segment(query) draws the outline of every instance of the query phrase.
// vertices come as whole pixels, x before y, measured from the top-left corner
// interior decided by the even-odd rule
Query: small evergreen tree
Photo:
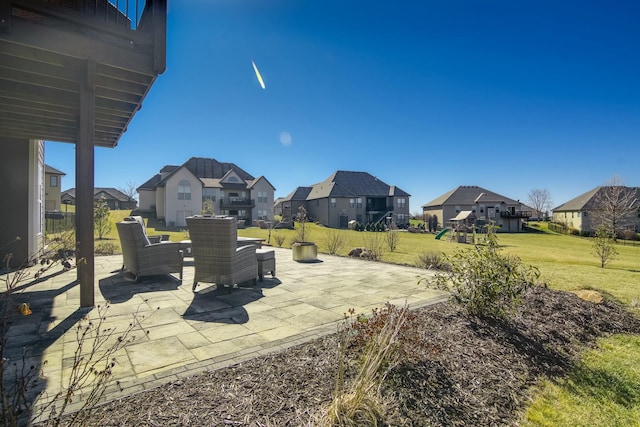
[[[203,215],[214,215],[215,213],[214,205],[212,200],[210,199],[206,199],[203,203],[201,213]]]

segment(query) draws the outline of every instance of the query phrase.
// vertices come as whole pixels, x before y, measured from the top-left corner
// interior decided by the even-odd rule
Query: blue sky
[[[336,170],[365,171],[412,194],[411,211],[459,185],[478,185],[503,195],[526,202],[531,189],[548,189],[556,206],[617,176],[627,185],[640,186],[640,1],[447,1],[223,0],[174,0],[169,2],[167,53],[167,70],[158,78],[116,149],[96,148],[95,186],[123,188],[130,182],[140,185],[168,164],[180,165],[193,155],[236,164],[255,176],[265,175],[276,188],[276,197],[286,195],[297,187],[322,181]],[[74,187],[74,145],[47,142],[46,163],[64,172],[63,189]],[[250,62],[257,64],[266,86],[263,91]]]

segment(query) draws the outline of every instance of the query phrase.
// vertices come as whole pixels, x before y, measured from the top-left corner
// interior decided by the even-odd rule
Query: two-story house
[[[438,228],[446,226],[461,212],[470,210],[481,224],[491,222],[498,227],[498,231],[507,232],[518,232],[523,230],[523,222],[533,214],[530,210],[526,210],[524,205],[519,201],[498,194],[478,186],[459,186],[422,206],[425,223],[433,216],[437,217]]]
[[[205,199],[213,202],[215,214],[235,216],[249,225],[255,220],[272,220],[274,215],[274,186],[263,176],[256,178],[233,163],[220,162],[214,159],[193,157],[180,166],[169,165],[162,168],[160,172],[137,188],[140,210],[153,212],[159,220],[164,220],[166,225],[182,227],[186,226],[185,217],[201,213]]]
[[[61,182],[62,176],[66,175],[65,173],[45,164],[45,180],[44,184],[45,194],[45,211],[61,211]]]
[[[299,206],[304,206],[310,218],[332,228],[347,228],[349,221],[354,220],[360,223],[374,223],[380,221],[390,221],[401,228],[409,224],[410,214],[409,201],[410,195],[396,186],[391,186],[379,179],[366,172],[344,171],[337,171],[324,180],[309,187],[299,187],[281,201],[283,220],[295,218]]]

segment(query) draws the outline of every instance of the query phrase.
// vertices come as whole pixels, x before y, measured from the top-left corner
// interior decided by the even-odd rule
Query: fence
[[[69,230],[75,227],[75,212],[60,212],[56,211],[54,212],[45,212],[45,232],[48,234],[54,234]]]

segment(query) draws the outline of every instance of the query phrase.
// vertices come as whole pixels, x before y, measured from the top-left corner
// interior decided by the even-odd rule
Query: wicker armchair
[[[142,225],[136,221],[123,221],[116,224],[121,244],[123,256],[123,270],[125,268],[135,276],[137,281],[142,276],[161,274],[179,273],[182,280],[183,258],[180,243],[167,242],[163,243],[151,244],[145,234]]]
[[[193,287],[194,292],[198,282],[216,283],[217,287],[229,286],[251,280],[256,284],[258,271],[255,245],[237,247],[237,225],[234,217],[209,217],[195,216],[186,218],[187,225],[191,241],[195,267]]]

